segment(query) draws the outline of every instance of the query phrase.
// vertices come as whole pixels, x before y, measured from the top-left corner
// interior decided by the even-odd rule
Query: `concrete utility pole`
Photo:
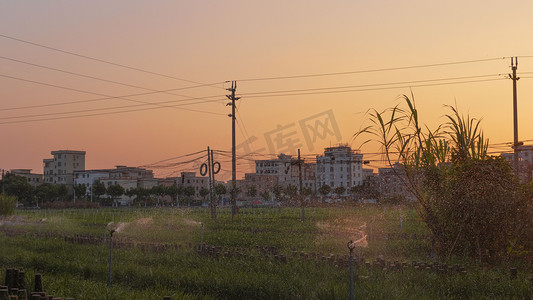
[[[208,161],[208,165],[209,183],[210,208],[212,220],[217,218],[216,205],[217,205],[216,201],[216,197],[214,189],[215,187],[215,175],[218,171],[219,170],[215,171],[215,164],[213,154],[213,150],[212,150],[208,147],[207,146]]]
[[[208,161],[207,165],[209,181],[208,183],[209,191],[209,205],[211,213],[211,217],[214,219],[213,203],[212,184],[212,164],[210,147],[208,145],[207,150]]]
[[[303,190],[302,171],[302,162],[300,154],[300,149],[298,149],[298,158],[299,178],[299,193],[301,204],[301,219],[303,223],[305,220],[305,210],[304,206],[305,202]]]
[[[211,174],[212,180],[211,187],[211,191],[213,206],[212,216],[215,220],[217,217],[217,208],[218,202],[216,198],[215,187],[216,186],[215,175],[219,172],[220,168],[220,164],[219,163],[214,161],[214,159],[213,150],[210,150],[211,160],[211,170],[212,176]],[[215,170],[215,167],[218,163],[218,170]]]
[[[520,144],[518,140],[518,119],[517,110],[518,112],[517,105],[517,82],[520,78],[516,76],[516,72],[518,63],[518,59],[519,58],[515,57],[511,59],[512,74],[509,74],[509,76],[513,81],[513,114],[514,136],[514,140],[513,144],[514,152],[514,172],[518,177],[519,172],[519,168],[518,153]]]
[[[232,86],[226,90],[231,91],[231,95],[225,95],[232,102],[227,104],[228,105],[232,106],[232,113],[227,116],[232,117],[232,188],[230,192],[231,197],[232,213],[232,220],[237,213],[236,198],[235,200],[236,184],[236,142],[235,127],[236,115],[235,111],[236,107],[235,105],[235,101],[240,99],[240,97],[235,97],[235,93],[237,86],[236,81],[232,81]]]

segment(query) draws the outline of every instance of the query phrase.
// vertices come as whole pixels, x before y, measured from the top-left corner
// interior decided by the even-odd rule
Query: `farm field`
[[[435,258],[432,253],[426,230],[413,209],[405,206],[366,205],[341,207],[310,207],[305,210],[306,221],[301,221],[299,208],[244,208],[232,221],[230,209],[219,209],[217,219],[213,221],[207,208],[141,208],[16,211],[15,215],[0,220],[0,282],[4,283],[5,269],[13,267],[25,269],[27,289],[32,288],[34,274],[42,273],[45,292],[58,297],[73,297],[77,299],[163,299],[164,295],[176,299],[347,299],[349,294],[349,241],[354,241],[354,293],[356,299],[447,299],[451,298],[490,299],[500,298],[531,299],[533,295],[533,266],[529,261],[517,259],[506,261],[497,266],[481,265],[474,260],[458,257]],[[108,288],[109,254],[109,229],[113,229],[112,287]],[[518,268],[516,277],[510,276],[510,268]]]

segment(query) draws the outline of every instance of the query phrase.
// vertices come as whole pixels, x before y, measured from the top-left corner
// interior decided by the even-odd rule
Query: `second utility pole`
[[[232,113],[228,115],[232,118],[232,187],[230,193],[231,197],[232,215],[232,220],[237,213],[236,198],[235,200],[236,184],[236,142],[235,127],[236,115],[235,108],[236,110],[235,101],[241,98],[237,96],[236,98],[235,93],[237,86],[236,81],[232,81],[232,86],[226,90],[231,91],[231,95],[225,95],[232,102],[227,104],[232,106]]]
[[[301,221],[304,222],[305,220],[305,198],[303,190],[302,171],[302,162],[300,154],[300,149],[298,149],[298,158],[299,178],[299,194],[301,203]]]
[[[516,76],[516,72],[518,63],[518,58],[514,56],[514,61],[511,57],[512,76],[510,73],[509,76],[513,81],[513,114],[514,136],[514,140],[513,144],[514,152],[514,169],[515,175],[519,176],[519,168],[518,153],[519,149],[518,132],[517,99],[517,80],[520,78]]]

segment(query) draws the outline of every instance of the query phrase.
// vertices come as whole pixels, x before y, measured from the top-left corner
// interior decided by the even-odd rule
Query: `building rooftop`
[[[72,150],[59,150],[55,151],[51,151],[52,156],[53,155],[58,154],[72,154],[85,155],[86,153],[86,151]]]

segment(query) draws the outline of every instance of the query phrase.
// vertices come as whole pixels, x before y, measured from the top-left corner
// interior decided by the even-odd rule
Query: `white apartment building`
[[[357,151],[351,149],[351,147],[344,145],[340,145],[340,146],[325,148],[324,155],[318,156],[316,158],[316,187],[319,188],[324,185],[329,185],[333,189],[337,187],[345,187],[347,193],[350,187],[361,185],[363,182],[363,154]]]
[[[44,182],[54,184],[65,184],[71,188],[74,183],[74,172],[86,169],[85,168],[85,151],[65,150],[60,150],[56,151],[52,151],[53,158],[43,159],[44,167]]]

